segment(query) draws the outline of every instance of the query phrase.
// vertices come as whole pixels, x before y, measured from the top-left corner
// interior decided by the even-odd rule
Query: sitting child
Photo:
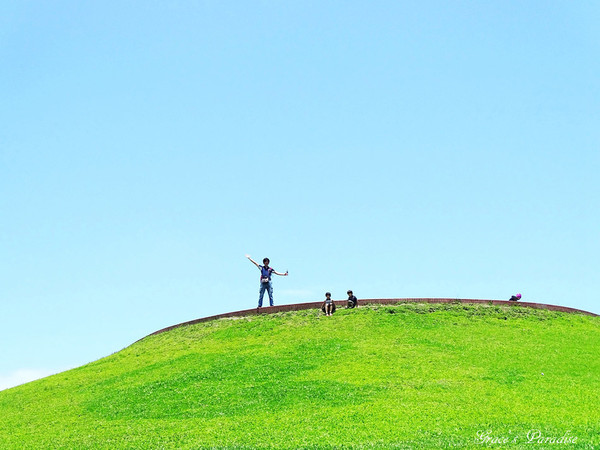
[[[331,298],[331,293],[327,292],[326,294],[326,298],[322,306],[322,310],[327,316],[331,316],[335,310],[335,304],[334,304],[332,299]]]
[[[511,301],[517,301],[521,299],[521,294],[519,293],[515,294],[517,295],[510,296],[512,297],[508,300]]]
[[[352,290],[348,290],[347,292],[348,296],[348,303],[347,308],[353,308],[358,306],[358,301],[356,297],[353,294]]]

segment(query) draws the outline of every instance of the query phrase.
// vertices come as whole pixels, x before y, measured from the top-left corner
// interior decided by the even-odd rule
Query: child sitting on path
[[[326,298],[323,304],[322,309],[326,314],[327,316],[331,316],[334,311],[335,305],[334,306],[333,301],[331,298],[331,293],[328,292],[325,294]]]
[[[352,290],[348,290],[347,292],[348,296],[348,301],[347,308],[351,308],[358,307],[358,302],[357,298],[353,295],[353,291]]]

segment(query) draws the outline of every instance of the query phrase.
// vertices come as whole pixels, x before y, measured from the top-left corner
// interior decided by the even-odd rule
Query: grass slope
[[[145,339],[120,352],[85,366],[0,393],[0,448],[248,448],[265,447],[304,448],[348,447],[352,448],[495,447],[531,447],[526,435],[531,430],[538,430],[543,438],[577,437],[576,443],[568,448],[593,448],[600,445],[600,320],[595,317],[529,309],[455,304],[401,304],[393,306],[372,306],[351,310],[340,310],[331,318],[312,310],[235,319],[224,319],[181,328]],[[492,439],[508,439],[510,444],[495,445]],[[535,448],[549,448],[536,442]]]

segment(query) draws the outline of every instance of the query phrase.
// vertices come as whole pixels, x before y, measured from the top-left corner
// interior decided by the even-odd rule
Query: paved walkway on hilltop
[[[398,298],[394,299],[359,299],[359,305],[378,304],[421,303],[454,303],[477,304],[499,305],[515,307],[525,307],[570,313],[578,313],[591,316],[598,316],[598,315],[587,311],[561,306],[537,303],[508,301],[502,300],[462,299],[439,298]],[[255,308],[227,313],[201,318],[167,327],[150,334],[146,337],[166,332],[181,327],[223,318],[239,317],[263,314],[272,314],[280,312],[296,311],[310,309],[320,309],[323,301],[316,302],[282,305],[269,307]],[[343,306],[347,304],[347,300],[335,300],[336,306]]]

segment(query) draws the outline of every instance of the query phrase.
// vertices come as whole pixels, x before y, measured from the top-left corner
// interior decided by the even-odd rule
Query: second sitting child
[[[331,316],[332,314],[335,310],[335,306],[332,299],[331,298],[331,293],[327,292],[325,295],[326,297],[321,309],[324,311],[327,316]]]
[[[348,301],[347,308],[351,308],[358,307],[358,301],[356,297],[355,295],[354,297],[352,290],[348,290],[347,292],[348,296]]]

